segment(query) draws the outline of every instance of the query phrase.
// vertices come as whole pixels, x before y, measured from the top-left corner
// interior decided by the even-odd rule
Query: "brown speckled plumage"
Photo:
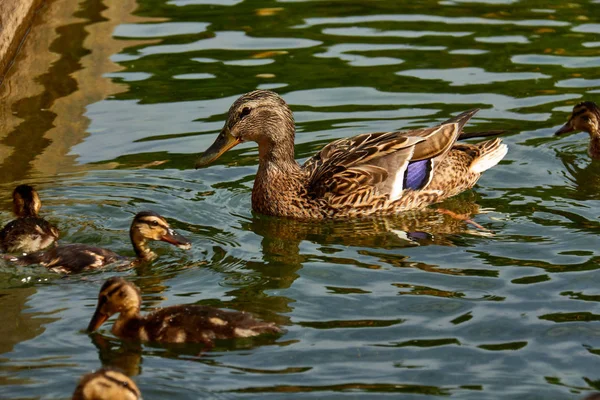
[[[464,125],[478,110],[468,111],[435,127],[402,132],[384,132],[364,134],[332,142],[301,166],[294,159],[295,126],[291,111],[281,97],[271,91],[257,90],[241,96],[230,108],[227,122],[215,142],[197,162],[196,167],[207,165],[236,144],[247,141],[256,141],[259,147],[259,164],[252,194],[252,206],[255,211],[264,214],[302,219],[315,219],[357,217],[378,214],[391,214],[422,207],[438,202],[472,187],[485,169],[492,167],[504,157],[507,149],[498,138],[475,144],[456,144]],[[414,168],[417,162],[423,163],[424,175],[418,185],[404,186],[408,180],[409,168]]]
[[[466,144],[460,143],[454,144],[452,148],[447,155],[439,164],[434,171],[432,180],[428,186],[428,190],[439,190],[444,192],[445,198],[454,196],[474,186],[480,178],[481,173],[473,171],[471,167],[477,160],[480,160],[487,155],[492,154],[501,149],[502,144],[501,139],[496,138],[475,144]]]
[[[116,277],[108,279],[100,290],[97,308],[88,327],[88,331],[93,331],[99,328],[109,317],[119,312],[119,316],[112,328],[112,333],[121,338],[145,342],[178,343],[202,343],[208,347],[212,347],[215,340],[251,337],[266,333],[276,334],[282,331],[272,323],[257,320],[250,314],[243,312],[221,310],[216,308],[198,305],[178,305],[163,308],[144,316],[140,315],[141,298],[139,288],[132,283],[122,278]]]
[[[576,131],[582,131],[587,132],[590,136],[590,140],[588,148],[588,154],[594,159],[600,159],[600,109],[594,102],[588,101],[584,101],[575,105],[569,119],[554,135],[561,135],[565,133]]]
[[[137,386],[131,379],[120,372],[112,369],[103,368],[95,372],[84,375],[81,379],[73,394],[72,400],[136,400],[141,399],[141,393]]]
[[[44,219],[39,217],[38,214],[41,207],[41,201],[38,194],[33,187],[26,185],[18,185],[13,192],[13,211],[17,218],[4,226],[0,233],[0,248],[3,252],[10,253],[29,253],[41,250],[54,244],[59,236],[59,230],[53,225]]]
[[[62,273],[74,273],[102,268],[107,265],[127,258],[121,256],[110,250],[86,244],[65,244],[50,249],[29,254],[15,259],[16,262],[22,265],[39,264],[55,272]],[[163,217],[156,213],[149,211],[139,212],[134,218],[130,230],[130,238],[138,260],[152,260],[157,256],[148,246],[147,241],[165,241],[178,247],[187,249],[191,247],[189,240],[174,231]]]

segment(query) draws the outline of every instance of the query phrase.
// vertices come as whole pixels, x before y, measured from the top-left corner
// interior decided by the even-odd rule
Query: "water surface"
[[[594,18],[594,1],[339,1],[74,0],[47,4],[3,86],[5,119],[0,131],[0,220],[10,221],[10,192],[17,183],[35,184],[42,194],[44,215],[63,229],[62,242],[95,243],[132,256],[127,230],[134,214],[146,208],[160,213],[195,244],[187,253],[158,243],[159,261],[130,271],[108,271],[62,278],[42,270],[1,265],[0,397],[4,399],[69,399],[78,377],[103,365],[119,367],[132,375],[147,399],[348,398],[575,399],[600,388],[598,370],[600,339],[598,292],[600,169],[586,155],[587,135],[575,134],[559,140],[551,136],[577,101],[594,99],[600,88],[599,25]],[[483,225],[483,230],[434,209],[391,218],[336,222],[306,223],[255,215],[250,211],[250,195],[257,164],[257,146],[251,142],[235,148],[208,169],[192,170],[196,155],[211,145],[233,100],[254,88],[275,89],[292,106],[297,124],[297,159],[305,159],[331,140],[363,132],[430,126],[472,107],[482,109],[468,125],[469,130],[506,129],[509,152],[503,163],[485,173],[475,189],[439,205]],[[145,310],[181,303],[207,304],[252,312],[287,329],[281,338],[220,343],[215,350],[201,356],[195,347],[133,346],[113,337],[108,323],[96,335],[85,334],[102,281],[113,275],[124,275],[142,288]]]

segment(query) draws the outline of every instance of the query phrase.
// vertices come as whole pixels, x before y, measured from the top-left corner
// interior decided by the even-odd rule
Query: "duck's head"
[[[111,369],[104,368],[95,372],[83,376],[73,395],[72,400],[141,400],[141,394],[137,386],[129,377],[118,371]]]
[[[31,185],[18,185],[13,192],[13,212],[18,217],[24,217],[37,216],[41,207],[41,201],[37,192]]]
[[[96,330],[108,319],[113,315],[118,313],[122,313],[126,315],[134,315],[138,313],[141,305],[141,297],[139,288],[131,282],[119,277],[113,277],[106,281],[100,290],[98,297],[98,303],[94,314],[87,328],[88,332],[92,332]]]
[[[592,136],[596,136],[600,135],[600,109],[594,102],[586,101],[575,105],[569,119],[560,129],[555,132],[555,135],[561,135],[569,132],[580,131],[588,132]]]
[[[274,92],[266,90],[256,90],[245,94],[238,98],[229,109],[227,121],[214,143],[202,154],[195,164],[196,168],[208,165],[217,159],[224,153],[238,144],[248,141],[253,141],[259,143],[259,151],[261,158],[266,157],[278,146],[291,146],[293,156],[293,147],[295,128],[292,112],[284,100]]]
[[[142,211],[135,216],[130,229],[130,234],[131,240],[137,250],[139,246],[143,247],[147,241],[163,241],[171,244],[183,249],[191,249],[191,242],[186,238],[171,228],[169,224],[163,217],[156,213],[151,211]]]

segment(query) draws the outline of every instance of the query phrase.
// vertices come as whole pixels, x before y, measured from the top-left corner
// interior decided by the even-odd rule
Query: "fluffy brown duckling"
[[[37,252],[13,259],[21,265],[40,264],[55,272],[70,273],[98,269],[125,258],[110,250],[85,244],[68,244],[58,246],[49,250]],[[138,261],[151,261],[158,256],[148,247],[148,241],[164,241],[183,249],[191,248],[190,241],[172,229],[163,217],[153,211],[142,211],[135,216],[130,228],[130,238]]]
[[[6,225],[0,232],[0,248],[3,252],[12,253],[20,252],[23,253],[29,253],[41,250],[54,244],[58,238],[59,234],[59,230],[53,225],[44,219],[39,217],[38,214],[41,207],[41,201],[37,192],[31,185],[18,185],[13,192],[13,211],[17,218]]]
[[[73,395],[72,400],[136,400],[141,399],[141,395],[140,391],[134,382],[127,376],[115,370],[103,368],[95,372],[84,375],[81,379]]]
[[[201,343],[210,349],[214,344],[214,340],[251,337],[266,333],[276,334],[282,332],[274,323],[257,320],[249,313],[234,311],[227,311],[207,306],[190,304],[165,307],[144,316],[140,315],[141,297],[139,287],[119,277],[114,277],[106,280],[99,293],[97,308],[87,328],[89,332],[95,331],[109,318],[115,314],[120,314],[112,328],[112,333],[120,338],[146,342],[165,343]]]
[[[578,131],[582,131],[587,132],[590,136],[590,140],[588,148],[588,154],[594,159],[600,159],[600,109],[597,104],[591,101],[584,101],[574,106],[572,113],[567,122],[560,129],[555,132],[555,135],[561,135],[569,132]]]

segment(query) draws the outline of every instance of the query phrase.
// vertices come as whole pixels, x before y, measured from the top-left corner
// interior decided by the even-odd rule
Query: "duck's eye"
[[[587,116],[583,116],[582,119],[584,122],[590,122],[590,118]]]
[[[239,115],[239,119],[241,120],[242,119],[251,113],[251,108],[249,107],[244,107],[241,111]]]
[[[159,225],[158,221],[151,221],[150,224],[151,226],[156,227]]]

